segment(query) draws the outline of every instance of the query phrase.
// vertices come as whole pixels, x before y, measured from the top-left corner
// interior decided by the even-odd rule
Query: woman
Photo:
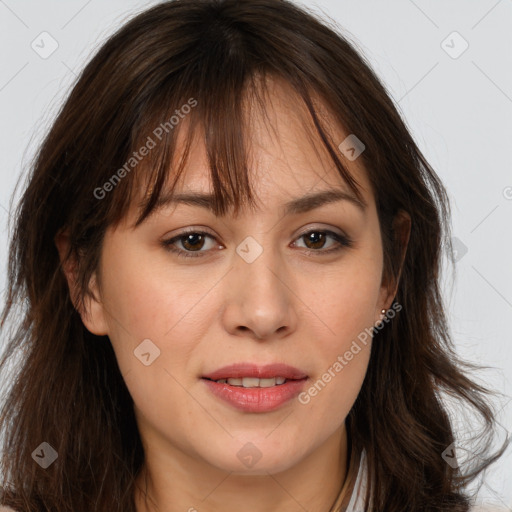
[[[16,302],[28,300],[24,318],[10,335],[2,369],[20,348],[24,356],[0,417],[5,436],[2,466],[6,478],[1,502],[17,511],[293,511],[468,511],[472,502],[465,487],[504,452],[491,453],[487,442],[495,423],[483,389],[471,380],[452,350],[439,288],[441,248],[447,243],[449,208],[444,188],[413,141],[390,98],[365,61],[340,34],[286,0],[166,1],[135,17],[106,42],[83,71],[42,146],[17,212],[9,265],[9,294],[2,321],[14,316]],[[466,465],[457,460],[455,432],[442,394],[459,399],[481,416],[484,422]]]

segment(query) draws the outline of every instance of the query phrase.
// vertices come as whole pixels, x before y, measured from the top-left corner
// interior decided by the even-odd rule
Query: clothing
[[[364,450],[362,451],[357,475],[356,480],[352,494],[349,503],[347,507],[347,512],[364,512],[364,498],[366,490],[367,484],[367,475],[366,454]]]

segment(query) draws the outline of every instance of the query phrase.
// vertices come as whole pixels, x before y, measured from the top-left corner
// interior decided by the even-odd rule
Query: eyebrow
[[[349,202],[356,206],[364,214],[367,206],[363,201],[348,193],[339,189],[335,189],[307,194],[301,197],[292,200],[284,204],[284,215],[294,215],[304,213],[328,204],[336,202],[345,201]],[[164,195],[158,199],[155,206],[155,210],[176,204],[184,204],[198,207],[213,211],[214,195],[206,193],[197,193],[181,193],[170,195]]]

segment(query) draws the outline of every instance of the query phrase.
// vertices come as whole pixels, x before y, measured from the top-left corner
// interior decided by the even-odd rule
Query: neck
[[[145,464],[137,479],[136,486],[135,503],[137,512],[224,512],[231,509],[240,512],[294,512],[299,509],[325,511],[346,509],[355,477],[347,478],[349,472],[348,441],[344,423],[341,428],[336,431],[321,445],[295,465],[275,474],[251,475],[224,471],[181,451],[178,447],[167,445],[164,449],[156,443],[145,443]]]

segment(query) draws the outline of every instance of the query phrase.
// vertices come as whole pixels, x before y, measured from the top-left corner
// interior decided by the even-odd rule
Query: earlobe
[[[89,282],[89,292],[85,295],[83,303],[84,309],[79,312],[85,326],[91,333],[99,336],[108,335],[108,328],[105,315],[105,309],[103,304],[100,299],[99,289],[97,285],[96,273],[94,273]]]
[[[66,279],[71,300],[75,308],[80,315],[85,327],[93,334],[100,336],[108,334],[107,324],[106,320],[104,307],[100,299],[100,293],[95,272],[89,282],[89,291],[84,296],[82,304],[79,300],[80,293],[78,281],[78,263],[76,254],[70,252],[70,242],[68,232],[60,232],[55,236],[54,241],[58,251],[61,264],[61,269]]]

